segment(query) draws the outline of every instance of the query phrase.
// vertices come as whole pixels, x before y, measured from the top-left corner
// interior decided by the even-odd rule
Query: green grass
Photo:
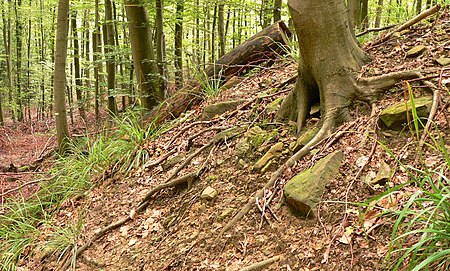
[[[412,104],[412,119],[410,127],[411,133],[417,143],[416,151],[420,165],[416,167],[404,165],[386,147],[385,149],[406,171],[410,178],[408,183],[397,186],[386,192],[368,201],[372,203],[395,194],[402,190],[406,186],[414,186],[416,191],[408,196],[408,200],[397,210],[386,211],[384,215],[394,219],[388,255],[385,260],[389,270],[410,270],[414,271],[423,270],[443,271],[450,270],[450,181],[447,175],[450,170],[450,158],[441,132],[434,125],[435,134],[425,129],[425,126],[418,116],[414,106],[414,97],[408,84],[408,91]],[[424,161],[424,150],[420,148],[419,143],[422,133],[426,133],[432,142],[424,145],[440,159],[441,163],[429,168]]]
[[[15,270],[20,262],[28,257],[50,253],[61,255],[74,249],[77,237],[83,225],[83,217],[78,217],[73,225],[61,226],[54,223],[52,218],[65,202],[79,195],[84,196],[94,185],[92,181],[94,177],[100,178],[107,172],[120,172],[120,174],[126,175],[147,160],[149,155],[145,145],[146,141],[157,136],[163,130],[152,124],[144,128],[139,123],[140,116],[139,111],[130,111],[119,117],[115,117],[113,128],[100,135],[82,138],[71,145],[69,155],[58,157],[49,172],[52,177],[40,183],[40,190],[29,199],[25,200],[21,197],[8,199],[2,207],[4,211],[0,215],[0,270],[4,271]]]

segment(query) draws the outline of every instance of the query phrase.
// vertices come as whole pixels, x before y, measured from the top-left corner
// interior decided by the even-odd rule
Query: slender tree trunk
[[[210,44],[211,58],[210,62],[213,63],[215,62],[216,58],[216,51],[215,47],[216,39],[215,41],[216,34],[215,32],[217,20],[217,2],[214,6],[213,19],[211,30],[211,39]]]
[[[274,22],[281,20],[282,1],[283,0],[274,0],[274,7],[273,14]]]
[[[23,117],[22,87],[21,76],[22,70],[21,72],[22,62],[22,37],[23,27],[21,19],[19,15],[19,10],[22,5],[22,0],[16,0],[15,5],[15,13],[16,27],[15,31],[16,37],[16,83],[17,96],[16,98],[17,108],[17,117],[18,121],[22,121],[24,116]]]
[[[369,1],[367,0],[361,0],[361,13],[362,29],[367,29],[369,26],[369,14],[368,9]]]
[[[114,33],[114,28],[112,12],[112,5],[110,0],[105,0],[105,15],[106,23],[105,52],[107,56],[107,71],[108,105],[108,112],[116,116],[117,112],[117,107],[115,98],[113,94],[115,94],[115,82],[116,70],[115,63],[114,48],[113,50],[115,44],[114,39],[115,34]]]
[[[378,2],[376,10],[376,11],[375,28],[379,28],[381,23],[381,19],[383,8],[383,2],[385,1],[381,0],[378,0]]]
[[[360,17],[361,19],[361,0],[348,0],[348,9],[351,26],[354,28],[359,26],[361,22]]]
[[[91,63],[91,56],[90,35],[90,25],[89,20],[90,22],[89,10],[85,10],[84,20],[85,38],[85,47],[84,51],[85,59],[87,63]],[[84,108],[86,112],[89,112],[91,95],[91,90],[90,65],[86,65],[84,69],[84,83],[86,90],[85,94],[84,95],[86,99],[85,98]]]
[[[71,21],[73,41],[74,64],[75,87],[75,91],[77,100],[77,107],[80,115],[83,120],[86,119],[84,107],[84,100],[82,94],[82,82],[80,66],[80,57],[79,40],[77,30],[77,11],[72,11],[71,17]]]
[[[93,51],[94,73],[94,104],[95,116],[97,123],[99,119],[99,96],[100,88],[99,84],[100,78],[99,73],[100,65],[99,61],[100,47],[100,42],[99,13],[99,0],[95,0],[95,24],[93,34],[92,36],[93,40]]]
[[[416,0],[416,14],[420,14],[422,10],[422,0]]]
[[[174,61],[175,65],[175,83],[176,89],[181,89],[183,86],[183,44],[182,46],[183,40],[183,20],[184,0],[177,0],[176,11],[175,34],[175,57]]]
[[[164,34],[163,16],[164,4],[163,0],[156,0],[156,16],[155,20],[156,24],[156,57],[159,76],[158,81],[158,88],[164,91],[166,87],[166,83],[167,79],[166,77],[165,58]],[[177,10],[178,8],[178,0],[177,2]]]
[[[140,0],[125,0],[125,7],[127,16],[129,23],[130,40],[131,44],[134,64],[138,83],[140,90],[141,101],[143,108],[150,109],[159,104],[164,98],[164,90],[159,89],[157,83],[157,67],[155,62],[155,58],[151,33],[149,29],[149,23],[147,11]]]
[[[31,17],[28,18],[27,35],[28,35],[27,42],[27,79],[26,84],[25,95],[26,101],[25,112],[28,113],[28,119],[30,122],[32,118],[31,113],[31,93],[30,95],[31,89],[30,91],[31,85],[31,80],[30,75],[31,77],[31,43],[32,31]],[[31,0],[29,0],[29,4],[31,7]]]
[[[41,78],[40,87],[41,95],[40,110],[41,114],[40,115],[41,119],[45,118],[46,105],[45,107],[45,80],[44,67],[46,51],[45,40],[45,33],[43,20],[44,14],[44,0],[40,0],[40,45],[41,49],[40,51],[41,71]]]
[[[222,3],[221,2],[218,6],[218,25],[219,45],[219,58],[223,56],[225,53],[225,28],[224,23],[225,25],[224,18],[224,4]]]
[[[69,140],[69,135],[65,99],[65,95],[66,71],[65,73],[66,65],[67,51],[68,29],[68,25],[67,23],[69,15],[69,0],[59,0],[58,9],[57,21],[56,46],[54,80],[54,87],[55,111],[57,134],[57,138],[59,150],[60,153],[65,153],[67,149]]]

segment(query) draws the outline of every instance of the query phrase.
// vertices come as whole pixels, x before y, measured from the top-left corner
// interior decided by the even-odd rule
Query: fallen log
[[[287,53],[288,41],[292,34],[282,20],[278,21],[253,36],[223,56],[213,64],[209,65],[204,72],[206,79],[217,78],[220,74],[221,82],[224,83],[233,76],[240,74],[253,68],[257,65],[269,60],[273,60],[280,56]],[[172,118],[178,117],[182,113],[188,110],[199,103],[205,98],[201,88],[200,81],[187,86],[180,90],[149,112],[144,119],[147,123],[156,120],[156,123],[162,123]]]

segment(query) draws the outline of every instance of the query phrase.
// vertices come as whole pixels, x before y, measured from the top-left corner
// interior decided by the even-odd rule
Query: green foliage
[[[216,75],[209,77],[208,76],[205,71],[201,70],[202,71],[195,71],[194,74],[195,77],[199,83],[204,96],[209,97],[214,97],[220,94],[220,89],[222,81],[221,76],[221,71]]]

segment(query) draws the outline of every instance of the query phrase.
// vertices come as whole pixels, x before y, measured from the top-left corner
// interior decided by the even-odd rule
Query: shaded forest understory
[[[374,59],[364,67],[360,76],[378,75],[401,70],[421,70],[423,77],[398,84],[395,88],[387,92],[374,108],[355,102],[351,107],[353,121],[344,124],[303,159],[283,172],[273,186],[263,188],[271,176],[298,148],[295,123],[280,123],[275,120],[281,101],[294,86],[297,69],[297,62],[290,56],[278,59],[270,66],[261,65],[237,80],[235,85],[221,90],[161,128],[146,128],[138,147],[108,165],[108,160],[94,161],[98,134],[113,138],[115,147],[136,141],[133,128],[121,134],[114,134],[123,126],[95,128],[94,115],[88,116],[88,137],[84,136],[84,124],[76,124],[69,128],[79,142],[73,153],[95,165],[88,174],[93,185],[91,189],[78,190],[56,207],[49,207],[43,215],[46,223],[36,223],[31,244],[23,251],[18,270],[57,270],[66,264],[81,270],[258,270],[257,267],[244,268],[265,260],[270,260],[265,270],[392,270],[402,253],[392,253],[391,261],[385,259],[391,249],[399,246],[391,240],[392,231],[405,232],[407,227],[397,225],[396,220],[411,198],[423,189],[433,190],[433,184],[423,184],[427,178],[440,181],[448,188],[450,139],[449,104],[450,66],[440,61],[450,58],[450,14],[447,7],[437,14],[381,43],[369,41],[362,47]],[[51,122],[38,121],[21,126],[0,128],[0,215],[4,216],[12,210],[8,200],[22,196],[31,198],[53,182],[48,175],[58,158],[51,155],[55,145],[50,127],[55,127]],[[342,151],[345,157],[337,175],[328,182],[312,219],[301,216],[284,201],[283,185],[303,170],[309,168],[322,158],[338,150]],[[399,130],[386,129],[378,122],[381,111],[391,105],[408,100],[412,97],[432,96],[438,100],[436,113],[428,121],[433,124],[426,130],[415,127],[414,114],[408,117],[410,123]],[[314,107],[306,126],[310,131],[318,124],[320,114]],[[234,224],[229,224],[251,198],[251,211]],[[402,244],[406,248],[420,241],[418,234],[409,236]],[[389,173],[379,182],[372,182],[386,165]],[[100,236],[105,227],[120,221],[124,223]],[[95,236],[100,237],[74,258],[75,254]],[[260,167],[261,160],[268,152],[274,155]],[[407,257],[399,269],[410,270]],[[440,242],[443,250],[449,248],[449,240]],[[445,271],[450,264],[444,260],[440,268]],[[121,149],[113,149],[107,156],[121,153]],[[226,104],[226,110],[218,109],[219,103]],[[398,186],[394,193],[387,194],[387,190]],[[258,199],[253,198],[258,191],[264,192]],[[437,88],[431,90],[429,82]]]

